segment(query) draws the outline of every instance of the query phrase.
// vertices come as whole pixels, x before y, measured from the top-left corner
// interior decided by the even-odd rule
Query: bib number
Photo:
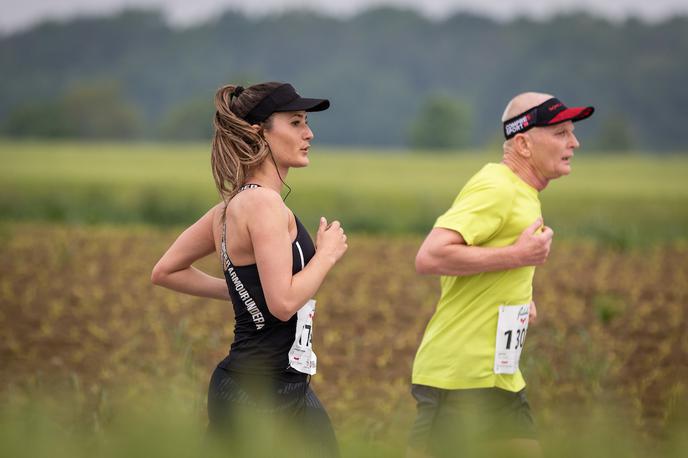
[[[503,305],[499,306],[499,315],[497,329],[494,368],[494,374],[514,374],[518,370],[520,357],[525,341],[528,326],[529,308],[529,304],[522,305]]]
[[[313,319],[315,311],[315,300],[311,299],[297,312],[297,323],[296,327],[295,338],[288,355],[289,366],[298,371],[307,374],[312,375],[316,374],[317,358],[312,349],[312,341]]]

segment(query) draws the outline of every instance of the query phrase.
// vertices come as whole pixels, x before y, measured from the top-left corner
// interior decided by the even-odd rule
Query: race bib
[[[518,370],[520,357],[525,341],[528,326],[529,308],[529,304],[522,305],[503,305],[499,306],[499,315],[497,329],[496,343],[494,365],[494,374],[513,374]]]
[[[312,375],[316,374],[317,358],[312,349],[312,332],[316,301],[311,298],[297,313],[297,321],[295,338],[288,355],[290,367],[300,372]]]

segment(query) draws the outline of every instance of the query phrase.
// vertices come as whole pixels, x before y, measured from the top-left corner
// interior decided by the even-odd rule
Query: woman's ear
[[[251,125],[251,128],[257,133],[261,132],[262,128],[263,127],[259,124],[255,124]]]

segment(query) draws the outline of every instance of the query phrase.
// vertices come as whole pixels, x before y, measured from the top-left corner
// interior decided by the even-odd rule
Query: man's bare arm
[[[416,271],[420,274],[462,276],[472,275],[485,272],[505,270],[532,265],[542,265],[548,257],[553,234],[551,228],[545,227],[541,230],[542,220],[538,219],[532,225],[525,229],[517,241],[512,245],[504,247],[492,247],[468,246],[460,233],[449,229],[441,228],[435,228],[430,232],[421,246],[416,258]]]

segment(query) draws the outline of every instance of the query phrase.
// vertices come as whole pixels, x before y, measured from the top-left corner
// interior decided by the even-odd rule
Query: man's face
[[[553,126],[539,127],[535,128],[528,132],[531,139],[531,147],[533,167],[545,178],[549,180],[555,179],[568,174],[571,172],[571,161],[574,154],[573,150],[581,146],[574,134],[574,125],[572,121],[568,121]]]

